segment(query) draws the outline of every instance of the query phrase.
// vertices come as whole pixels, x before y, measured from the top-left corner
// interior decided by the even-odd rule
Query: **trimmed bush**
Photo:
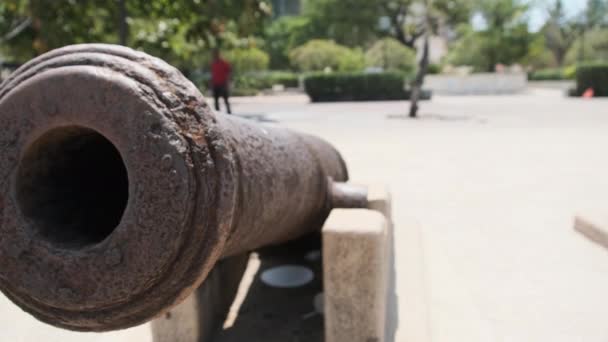
[[[393,72],[385,72],[383,73],[335,73],[313,74],[306,77],[304,83],[306,92],[313,102],[352,101],[397,100],[405,100],[409,98],[409,92],[405,90],[405,84],[406,80],[403,73]],[[423,92],[423,98],[428,99],[431,95],[427,92]]]
[[[344,53],[339,59],[338,70],[345,72],[353,72],[362,71],[365,67],[365,56],[361,50],[357,49],[351,49],[348,53]]]
[[[227,52],[225,58],[231,63],[234,73],[241,74],[249,72],[255,72],[264,71],[268,69],[270,59],[267,53],[257,48],[248,48],[244,49],[236,49]]]
[[[377,41],[366,53],[366,65],[369,67],[379,67],[385,70],[391,70],[400,71],[410,74],[416,69],[416,55],[413,50],[405,46],[395,39],[391,38],[385,38]]]
[[[577,65],[571,65],[571,66],[565,67],[563,69],[563,74],[566,79],[571,80],[575,80],[576,78]]]
[[[319,40],[312,40],[294,49],[289,55],[290,61],[293,67],[301,71],[309,72],[322,71],[328,68],[335,71],[357,71],[362,69],[364,65],[363,54],[357,50],[352,50],[347,47],[337,44],[333,41],[317,39]]]
[[[270,88],[275,85],[281,85],[287,88],[295,88],[299,87],[299,74],[291,72],[283,71],[272,71],[261,74],[257,76],[263,80],[266,88]]]
[[[576,77],[577,85],[577,94],[582,94],[586,89],[591,88],[594,90],[594,96],[608,96],[608,63],[598,63],[592,64],[581,65],[577,67]]]

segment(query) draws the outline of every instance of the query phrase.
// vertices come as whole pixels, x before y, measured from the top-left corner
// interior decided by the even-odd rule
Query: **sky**
[[[555,4],[555,0],[528,0],[528,2],[531,6],[531,9],[528,14],[529,20],[529,26],[531,31],[535,32],[539,30],[545,22],[547,18],[547,10]],[[565,8],[565,12],[568,17],[574,17],[583,11],[586,6],[586,0],[562,0]],[[479,16],[473,16],[473,26],[477,28],[482,28],[484,25],[483,19]]]

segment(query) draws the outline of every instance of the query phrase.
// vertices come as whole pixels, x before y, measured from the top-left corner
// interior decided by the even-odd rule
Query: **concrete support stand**
[[[390,194],[382,187],[370,187],[368,198],[368,209],[334,209],[323,228],[323,274],[325,342],[393,342],[398,321],[393,242],[393,229]],[[153,341],[202,342],[211,341],[225,321],[247,267],[249,255],[243,255],[222,260],[214,269],[208,278],[195,294],[169,312],[152,323]],[[250,341],[257,341],[256,336],[250,336]]]
[[[382,189],[371,187],[369,198],[369,207],[375,210],[363,209],[341,209],[333,210],[323,230],[323,262],[325,305],[325,336],[327,342],[369,342],[392,341],[394,332],[394,324],[387,322],[387,318],[395,319],[396,312],[389,312],[390,304],[395,304],[392,238],[391,203],[388,193]]]
[[[576,216],[574,226],[575,230],[582,234],[590,240],[598,244],[603,247],[608,249],[608,215],[600,216],[602,215],[594,215],[586,214],[584,215]]]
[[[205,281],[196,292],[169,312],[153,321],[151,325],[154,342],[209,342],[216,331],[222,327],[238,289],[242,277],[247,267],[249,257],[249,253],[227,258],[218,263]]]

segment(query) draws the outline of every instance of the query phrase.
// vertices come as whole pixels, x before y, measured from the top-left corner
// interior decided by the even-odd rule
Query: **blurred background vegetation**
[[[20,64],[51,49],[75,43],[100,42],[126,45],[161,58],[179,68],[203,89],[206,85],[212,49],[219,48],[235,68],[234,82],[237,93],[250,94],[278,84],[288,87],[296,86],[301,73],[328,72],[356,72],[385,70],[411,77],[418,67],[425,30],[430,30],[433,38],[428,72],[445,72],[459,66],[467,66],[475,72],[491,72],[499,65],[518,65],[534,79],[561,79],[574,77],[577,64],[608,60],[608,0],[583,0],[587,5],[577,13],[566,13],[563,0],[529,1],[519,0],[209,0],[1,0],[0,5],[0,61],[11,64]],[[545,22],[538,28],[530,29],[530,12],[533,7],[545,11]]]

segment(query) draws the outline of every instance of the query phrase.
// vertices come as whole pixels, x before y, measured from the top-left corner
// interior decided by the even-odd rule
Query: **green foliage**
[[[554,68],[559,66],[554,55],[546,46],[546,37],[541,33],[531,33],[531,40],[526,54],[518,60],[518,63],[528,66],[535,70],[538,69]]]
[[[452,47],[447,58],[448,63],[459,65],[468,65],[473,66],[475,71],[494,71],[495,64],[502,64],[527,63],[530,58],[529,53],[537,37],[528,31],[525,14],[528,9],[527,5],[517,0],[479,0],[477,10],[486,26],[483,30],[475,31],[468,25],[463,25],[458,28],[460,39]]]
[[[193,0],[185,1],[161,0],[125,0],[127,12],[126,22],[130,32],[128,45],[160,57],[181,68],[200,67],[207,61],[209,52],[213,47],[226,45],[231,48],[235,46],[234,37],[246,37],[259,34],[272,13],[268,0],[236,0],[214,1]],[[23,62],[48,50],[70,44],[93,42],[118,43],[120,14],[119,1],[95,0],[1,0],[0,5],[0,43],[0,52],[12,59]],[[25,29],[13,36],[14,29],[19,27],[20,23],[26,23]]]
[[[307,93],[313,102],[336,101],[359,101],[382,100],[399,100],[408,98],[405,89],[405,78],[402,73],[390,72],[384,73],[320,73],[307,76],[304,81],[305,89]]]
[[[566,64],[584,63],[597,61],[608,60],[608,28],[596,28],[586,32],[584,36],[580,36],[571,47],[566,55],[565,60]]]
[[[345,72],[351,72],[360,71],[365,68],[365,56],[363,52],[358,48],[354,48],[349,50],[341,55],[339,59],[339,64],[337,70]]]
[[[573,65],[563,68],[563,74],[566,79],[573,80],[576,78],[577,67],[576,65]]]
[[[427,73],[432,75],[435,74],[440,74],[442,70],[442,66],[439,64],[434,63],[430,63],[427,68]]]
[[[118,41],[117,35],[112,35],[117,31],[116,18],[118,18],[118,9],[116,0],[103,5],[101,0],[83,2],[78,5],[75,0],[58,0],[54,1],[38,0],[3,0],[0,6],[0,37],[7,40],[0,45],[2,53],[9,56],[13,59],[23,62],[51,49],[71,44],[100,41],[114,43]],[[27,23],[19,33],[13,36],[10,34],[22,23]]]
[[[604,0],[587,0],[587,4],[584,15],[584,25],[588,28],[594,28],[607,25],[608,23],[608,1]]]
[[[238,96],[255,95],[262,91],[271,89],[276,85],[281,85],[286,88],[297,88],[299,85],[299,75],[295,73],[284,71],[264,71],[262,72],[250,72],[242,74],[237,74],[232,77],[231,84],[231,95]],[[210,77],[210,73],[195,72],[190,75],[191,81],[200,88],[203,92],[209,89]]]
[[[556,0],[554,7],[549,10],[549,18],[542,29],[545,40],[546,46],[553,55],[557,65],[563,65],[565,56],[569,48],[571,47],[575,40],[577,35],[577,28],[575,24],[567,20],[564,10],[562,0]]]
[[[386,70],[391,70],[402,71],[409,74],[415,70],[416,66],[416,56],[413,50],[405,46],[398,41],[392,38],[385,38],[378,41],[365,53],[366,65],[370,67],[380,67]]]
[[[257,48],[249,48],[245,49],[237,49],[229,51],[225,54],[225,58],[231,63],[234,74],[242,74],[250,72],[257,72],[267,70],[269,65],[269,57],[267,53]]]
[[[262,74],[261,76],[264,81],[266,85],[265,88],[270,88],[275,85],[281,85],[287,88],[295,88],[299,87],[299,82],[300,78],[299,74],[291,72],[285,71],[273,71],[267,72]]]
[[[452,65],[461,66],[472,66],[475,71],[486,71],[489,63],[487,56],[482,53],[483,49],[483,43],[480,38],[480,34],[472,29],[471,25],[464,24],[457,27],[457,34],[460,38],[453,43],[451,45],[447,55],[445,58],[445,62]]]
[[[314,71],[321,71],[330,68],[331,70],[348,71],[360,70],[364,64],[364,59],[362,53],[357,50],[353,50],[329,40],[312,40],[292,50],[289,57],[292,66],[298,70],[307,72]]]
[[[328,39],[347,46],[361,46],[375,39],[378,28],[378,21],[382,14],[382,4],[386,0],[307,0],[305,3],[304,14],[309,20],[309,29],[315,37]]]
[[[608,96],[608,63],[601,63],[578,65],[576,74],[577,88],[577,93],[582,94],[586,89],[591,88],[594,90],[594,96]]]
[[[408,47],[413,48],[416,40],[422,36],[423,30],[423,12],[419,9],[424,6],[425,0],[306,0],[305,15],[310,19],[310,28],[315,36],[333,40],[340,44],[351,46],[365,46],[382,37],[392,37]],[[474,0],[432,0],[430,10],[432,30],[436,31],[439,27],[439,22],[452,26],[469,20]]]
[[[271,67],[274,69],[284,69],[289,67],[289,52],[294,48],[303,44],[314,37],[310,30],[309,18],[301,16],[298,17],[282,17],[272,22],[265,30],[264,37],[266,42],[265,49],[269,53],[271,60]]]
[[[517,62],[526,56],[533,38],[528,29],[527,23],[524,16],[527,10],[527,5],[521,3],[517,0],[481,0],[480,5],[480,13],[489,27],[479,33],[479,38],[481,42],[481,53],[487,56],[486,64],[481,66],[488,71],[493,71],[496,64],[500,63],[509,65]]]
[[[568,68],[552,68],[542,69],[531,72],[528,76],[529,80],[535,81],[556,80],[566,80],[575,78],[576,67],[574,67],[574,73],[572,70],[572,66]]]

